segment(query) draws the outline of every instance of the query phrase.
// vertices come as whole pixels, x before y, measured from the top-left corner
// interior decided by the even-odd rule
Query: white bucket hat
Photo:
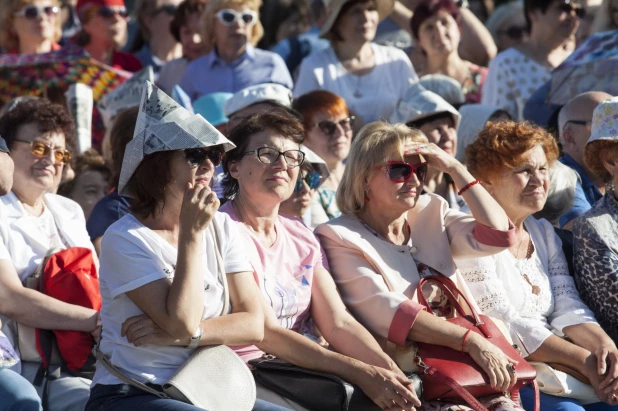
[[[320,37],[325,37],[331,30],[344,5],[354,0],[323,0],[326,10],[327,18],[320,31]],[[380,21],[384,20],[392,12],[394,5],[394,0],[373,0],[375,1]]]
[[[287,108],[291,108],[292,98],[292,91],[286,87],[275,83],[265,83],[259,85],[251,86],[237,92],[228,100],[224,104],[223,109],[225,116],[229,118],[233,114],[243,109],[258,103],[267,101],[272,102]]]
[[[456,130],[459,126],[461,117],[460,113],[440,96],[427,90],[417,83],[410,87],[402,99],[398,104],[396,109],[389,118],[389,123],[404,123],[415,122],[434,115],[442,113],[448,113],[452,115]]]
[[[493,114],[501,110],[501,109],[491,105],[475,104],[467,104],[460,107],[461,120],[457,135],[457,142],[456,159],[463,163],[465,159],[465,148],[476,140],[478,134],[484,127]]]
[[[145,156],[156,152],[208,147],[221,145],[226,152],[236,147],[214,127],[198,114],[192,114],[153,84],[147,81],[144,85],[133,139],[127,144],[123,161],[118,189],[120,195],[131,197],[131,193],[126,191],[126,185]]]
[[[618,97],[613,97],[602,102],[594,109],[591,130],[591,136],[586,144],[599,140],[614,140],[618,141]]]

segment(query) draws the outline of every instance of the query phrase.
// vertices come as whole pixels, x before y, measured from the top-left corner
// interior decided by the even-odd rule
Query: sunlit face
[[[279,209],[279,213],[293,216],[302,219],[302,216],[308,211],[311,206],[315,192],[315,189],[310,188],[306,181],[303,180],[302,187],[299,191],[294,191],[288,199],[282,202]],[[306,171],[302,175],[303,179],[306,173]]]
[[[33,191],[37,192],[42,191],[53,192],[57,188],[61,181],[64,165],[62,162],[56,163],[54,157],[54,150],[60,149],[62,150],[66,149],[65,135],[61,132],[53,132],[45,134],[40,133],[37,126],[31,123],[23,125],[18,128],[15,140],[21,140],[12,142],[11,152],[11,156],[15,165],[13,189],[21,191]],[[48,155],[42,158],[37,158],[32,152],[30,143],[35,141],[44,142],[52,147]]]
[[[110,187],[105,175],[97,171],[90,170],[80,174],[76,177],[70,197],[80,205],[84,212],[86,219],[89,217],[95,204],[109,192]]]
[[[156,3],[156,7],[145,19],[148,25],[150,31],[153,36],[172,36],[170,30],[161,30],[161,28],[169,27],[170,24],[174,16],[174,7],[177,7],[183,0],[158,0]]]
[[[355,4],[343,14],[340,15],[335,29],[341,38],[343,42],[367,42],[371,41],[375,38],[378,22],[379,24],[379,14],[374,1],[367,1]]]
[[[280,203],[291,196],[298,177],[299,167],[291,167],[281,155],[273,164],[266,164],[260,161],[256,154],[246,154],[238,161],[231,163],[229,168],[231,176],[238,181],[242,196],[253,201],[267,200],[271,202]],[[293,141],[270,130],[266,130],[250,137],[251,141],[247,148],[248,152],[255,151],[261,147],[270,147],[282,152],[290,150],[299,150],[301,146]]]
[[[48,0],[33,0],[25,3],[27,3],[22,10],[24,10],[30,6],[34,6],[38,8],[38,15],[32,19],[25,16],[15,16],[13,20],[13,25],[12,29],[19,40],[21,45],[37,45],[47,41],[53,41],[56,34],[60,18],[58,13],[46,13],[45,10],[50,10],[50,8],[58,5]]]
[[[580,23],[579,19],[574,12],[568,13],[562,10],[563,0],[557,0],[552,2],[544,14],[539,10],[535,10],[529,14],[531,21],[538,26],[550,31],[551,33],[560,37],[566,39],[574,35],[578,28]],[[578,3],[571,1],[572,6]]]
[[[104,17],[96,13],[83,25],[83,29],[91,36],[91,41],[98,44],[102,44],[109,48],[116,49],[121,47],[125,44],[127,37],[127,20],[118,13],[114,13],[111,17]]]
[[[200,33],[199,26],[200,16],[197,14],[192,14],[186,18],[186,24],[179,29],[180,39],[183,49],[183,54],[190,62],[204,54],[206,49]]]
[[[346,113],[342,113],[334,116],[323,112],[315,115],[313,119],[313,124],[306,132],[306,137],[304,144],[311,150],[328,163],[335,162],[340,162],[347,158],[350,149],[353,132],[351,124],[345,122],[350,116]],[[332,134],[327,134],[327,127],[319,127],[322,122],[331,122],[337,125]]]
[[[546,201],[549,187],[549,166],[543,147],[539,145],[525,152],[518,166],[512,170],[506,168],[500,173],[492,178],[485,186],[490,193],[503,208],[512,221],[518,221],[543,209]]]
[[[456,156],[457,136],[454,120],[451,116],[444,116],[423,124],[420,128],[430,142],[435,144],[443,150],[453,156]]]
[[[233,54],[245,47],[247,43],[250,43],[252,39],[253,29],[254,25],[245,24],[242,19],[236,19],[236,22],[231,25],[224,25],[215,15],[214,22],[215,44],[219,54]],[[238,12],[251,11],[253,10],[241,5],[234,4],[224,7]]]
[[[461,37],[460,31],[456,21],[446,10],[440,10],[433,16],[428,18],[420,25],[418,34],[420,46],[428,56],[449,54],[457,51]]]

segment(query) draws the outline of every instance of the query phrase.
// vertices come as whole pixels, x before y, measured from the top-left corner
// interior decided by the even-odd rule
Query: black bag
[[[311,411],[377,411],[381,410],[361,389],[332,374],[302,368],[286,362],[270,355],[265,355],[260,358],[249,361],[256,382],[278,394],[297,403]],[[413,382],[412,387],[418,398],[422,399],[422,382],[416,374],[407,374],[408,378]]]

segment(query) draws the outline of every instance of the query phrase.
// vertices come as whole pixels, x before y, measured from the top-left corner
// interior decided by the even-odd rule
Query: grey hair
[[[542,210],[533,215],[538,219],[543,218],[547,220],[556,227],[559,227],[559,218],[572,208],[575,195],[575,189],[580,176],[571,168],[556,160],[550,168],[549,173],[550,177],[550,181],[547,200]]]

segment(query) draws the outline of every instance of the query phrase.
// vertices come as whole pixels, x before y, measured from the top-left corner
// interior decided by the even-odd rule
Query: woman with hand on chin
[[[397,356],[412,342],[425,342],[467,352],[488,376],[491,386],[505,391],[514,385],[517,379],[512,367],[516,362],[487,340],[474,333],[465,338],[468,330],[437,317],[452,317],[452,308],[441,294],[427,295],[435,315],[426,312],[417,300],[416,289],[420,278],[429,275],[442,275],[450,277],[470,302],[474,301],[453,259],[462,256],[482,256],[500,252],[512,244],[513,229],[505,213],[461,163],[425,138],[423,134],[402,124],[390,125],[379,121],[363,127],[353,142],[337,197],[342,216],[318,227],[316,232],[327,254],[333,277],[348,309],[368,329],[379,338],[379,342],[391,352],[400,366],[407,367],[405,355]],[[470,206],[472,216],[450,209],[446,201],[434,194],[421,195],[428,165],[450,175]],[[514,402],[502,394],[478,398],[484,406],[493,410],[511,410],[522,409]],[[447,401],[423,402],[424,410],[448,410],[454,406]]]
[[[566,394],[562,397],[541,393],[542,410],[618,410],[618,350],[614,342],[597,323],[591,310],[582,302],[568,269],[561,242],[550,223],[545,219],[537,220],[532,215],[542,209],[547,199],[549,184],[549,169],[558,156],[558,149],[554,138],[543,129],[529,124],[509,121],[498,123],[488,123],[476,140],[466,148],[466,161],[470,172],[482,181],[485,188],[504,210],[515,226],[516,241],[506,250],[489,257],[457,259],[457,263],[481,309],[487,315],[501,319],[509,329],[513,340],[527,360],[570,368],[587,378],[598,396],[591,399],[584,405]],[[531,386],[520,389],[522,403],[526,409],[532,409],[534,396]]]

